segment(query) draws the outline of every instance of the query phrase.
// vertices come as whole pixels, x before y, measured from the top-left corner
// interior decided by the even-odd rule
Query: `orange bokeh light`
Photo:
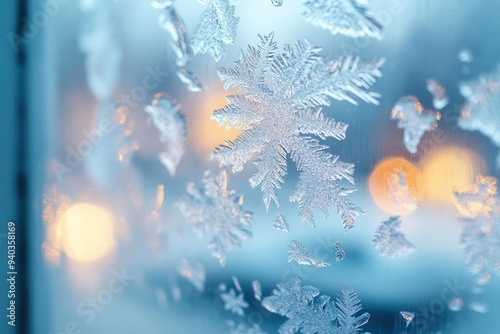
[[[371,195],[377,206],[387,213],[393,215],[407,215],[416,209],[416,204],[422,200],[424,196],[424,191],[422,174],[420,170],[407,160],[400,157],[390,157],[379,162],[370,175],[368,183]],[[402,172],[406,179],[406,189],[415,202],[410,205],[397,205],[391,197],[391,191],[390,179]]]
[[[454,191],[466,191],[471,187],[477,175],[485,174],[486,169],[484,160],[474,151],[464,148],[456,146],[446,146],[436,150],[423,159],[421,163],[421,168],[423,174],[426,198],[431,201],[441,203],[452,203],[454,199]]]

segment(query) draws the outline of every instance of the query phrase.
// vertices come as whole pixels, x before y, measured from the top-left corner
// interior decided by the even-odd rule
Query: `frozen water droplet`
[[[177,72],[177,76],[181,81],[185,85],[186,89],[192,92],[198,92],[202,91],[203,87],[201,83],[195,75],[188,69],[184,67],[180,68]]]
[[[476,281],[475,279],[476,284],[480,286],[485,285],[490,282],[491,278],[491,274],[490,273],[485,271],[486,272],[484,272],[476,277]]]
[[[433,105],[435,109],[439,110],[445,107],[449,102],[445,88],[438,83],[437,80],[431,78],[427,80],[426,89],[432,94],[433,98]]]
[[[255,280],[252,283],[252,287],[254,292],[254,296],[257,300],[261,301],[262,295],[261,285],[259,281]]]
[[[463,308],[464,304],[464,303],[463,299],[459,297],[456,297],[451,300],[450,300],[448,304],[448,308],[452,311],[456,312],[461,310]]]
[[[472,52],[468,49],[466,48],[464,48],[460,50],[459,55],[459,60],[466,63],[471,63],[473,60],[473,56]]]
[[[238,292],[241,292],[242,291],[241,286],[238,279],[236,278],[238,277],[232,276],[232,278],[234,285]]]
[[[336,241],[334,246],[336,255],[336,262],[342,261],[345,257],[346,254],[344,250],[343,249],[342,244],[340,241]]]
[[[487,313],[488,311],[488,304],[485,302],[477,301],[473,301],[469,304],[469,308],[473,311],[477,312],[478,313]]]
[[[198,291],[202,292],[204,291],[205,277],[205,271],[204,267],[201,262],[193,262],[186,260],[188,259],[183,258],[177,269],[180,275],[184,277],[190,281],[195,287]]]
[[[283,4],[283,0],[271,0],[272,4],[277,7],[279,7]]]
[[[400,313],[402,317],[403,317],[406,322],[406,328],[412,322],[415,316],[415,313],[413,312],[401,311]]]

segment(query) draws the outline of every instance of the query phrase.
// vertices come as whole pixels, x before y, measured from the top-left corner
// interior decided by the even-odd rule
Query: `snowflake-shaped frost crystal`
[[[229,0],[208,0],[203,2],[207,7],[197,22],[196,29],[192,42],[192,48],[196,54],[204,53],[208,53],[213,57],[216,62],[224,57],[226,52],[226,45],[230,45],[234,43],[236,36],[239,18],[235,16],[235,7],[229,3]]]
[[[466,82],[460,84],[460,92],[466,98],[467,102],[463,107],[461,111],[461,115],[458,124],[462,129],[470,131],[479,131],[491,139],[496,146],[500,147],[500,65],[493,73],[480,76],[477,80]],[[500,166],[500,153],[497,159],[497,165]]]
[[[355,316],[361,309],[360,301],[357,295],[354,291],[343,288],[341,294],[335,303],[327,296],[323,295],[319,295],[319,290],[311,286],[302,286],[300,278],[296,277],[288,281],[279,283],[271,296],[265,297],[262,304],[268,311],[279,314],[289,319],[279,328],[279,334],[288,334],[300,332],[306,334],[326,333],[339,334],[357,334],[361,327],[369,321],[369,314],[365,313],[360,316]]]
[[[333,34],[340,34],[352,37],[372,37],[378,39],[382,39],[382,27],[380,23],[376,21],[368,11],[361,1],[357,0],[308,0],[304,3],[307,9],[303,16],[314,25],[330,31]]]
[[[194,230],[200,235],[207,235],[211,237],[209,244],[212,253],[219,261],[221,265],[225,265],[226,255],[235,248],[241,246],[241,242],[248,239],[252,236],[251,227],[252,214],[242,208],[243,200],[243,196],[237,195],[234,190],[227,190],[227,173],[223,169],[218,176],[213,176],[207,171],[204,176],[202,189],[197,189],[193,183],[188,184],[187,189],[188,194],[180,199],[176,204],[187,222],[191,224]]]
[[[163,145],[163,151],[159,156],[160,160],[172,176],[174,175],[177,167],[184,153],[185,138],[186,132],[186,123],[184,117],[179,113],[180,106],[165,93],[157,93],[151,104],[145,107],[145,111],[149,114],[155,126],[158,130],[160,134],[160,140]]]
[[[394,120],[398,120],[398,128],[404,129],[404,143],[407,149],[411,153],[416,153],[419,144],[422,137],[426,131],[431,131],[437,127],[437,122],[441,117],[439,112],[426,111],[416,97],[412,96],[406,96],[399,100],[391,111],[391,118]]]
[[[500,274],[500,209],[497,205],[498,201],[497,191],[496,178],[492,177],[488,177],[478,176],[474,185],[468,191],[461,193],[455,193],[456,205],[460,212],[466,217],[460,219],[462,227],[461,243],[464,247],[465,263],[468,270],[476,275],[476,283],[482,285],[489,282],[492,273]]]
[[[331,264],[323,261],[318,258],[310,251],[300,242],[296,240],[292,240],[287,247],[288,253],[288,262],[294,261],[301,265],[309,265],[314,266],[318,268],[321,267],[325,267]]]
[[[273,227],[278,230],[285,232],[289,232],[289,226],[283,213],[279,213],[276,217],[276,218],[273,222]]]
[[[252,187],[261,186],[266,209],[272,200],[279,206],[276,190],[280,188],[287,170],[287,155],[291,157],[300,173],[299,182],[289,200],[299,203],[299,213],[302,219],[314,224],[313,210],[316,204],[327,216],[330,203],[332,202],[347,231],[362,211],[348,200],[347,195],[356,189],[339,185],[337,181],[345,179],[354,184],[352,176],[354,165],[343,162],[326,151],[327,146],[321,144],[314,136],[324,139],[331,137],[340,140],[344,139],[347,125],[325,117],[319,107],[329,105],[329,97],[339,100],[346,100],[355,104],[354,96],[375,104],[379,95],[367,90],[381,74],[380,70],[383,60],[363,64],[356,59],[329,60],[320,55],[321,48],[312,46],[307,40],[286,46],[281,54],[276,54],[277,47],[271,34],[267,36],[260,36],[260,42],[257,47],[248,46],[247,53],[240,52],[240,57],[233,68],[223,68],[219,70],[219,75],[227,88],[234,86],[239,88],[242,94],[228,96],[229,105],[214,112],[212,117],[221,125],[243,127],[243,131],[234,141],[230,141],[216,149],[213,155],[223,165],[231,165],[233,172],[241,171],[245,163],[252,157],[253,153],[258,152],[257,171],[249,180]]]
[[[224,301],[224,309],[236,314],[240,316],[244,316],[244,309],[248,307],[248,305],[244,300],[244,295],[241,293],[236,294],[235,290],[230,288],[229,292],[224,292],[220,294],[221,299]]]
[[[373,247],[379,250],[381,256],[391,259],[401,258],[406,256],[413,252],[415,248],[406,238],[404,234],[398,230],[401,224],[400,216],[392,216],[378,227],[375,233],[373,241]]]

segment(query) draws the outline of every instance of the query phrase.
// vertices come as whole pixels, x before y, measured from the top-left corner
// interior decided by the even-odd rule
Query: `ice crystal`
[[[463,299],[459,297],[456,297],[454,298],[448,302],[448,309],[449,309],[454,312],[458,312],[459,311],[463,308],[464,304],[464,303]]]
[[[495,71],[489,74],[480,76],[478,79],[460,84],[460,92],[468,102],[463,106],[458,124],[462,129],[470,131],[479,131],[486,136],[490,138],[494,145],[500,147],[500,114],[498,111],[500,107],[500,64]],[[497,159],[497,165],[500,166],[500,153]]]
[[[401,221],[399,216],[392,216],[378,227],[375,233],[373,241],[373,247],[379,250],[381,256],[391,259],[394,259],[404,257],[414,251],[414,246],[406,238],[402,232],[398,231]]]
[[[382,25],[378,22],[373,17],[367,10],[361,0],[308,0],[304,3],[307,9],[304,15],[307,21],[314,25],[330,31],[333,34],[340,34],[352,37],[372,37],[378,39],[382,39]]]
[[[346,254],[342,246],[342,244],[340,241],[336,241],[334,245],[336,257],[336,262],[342,261],[344,259]]]
[[[198,92],[202,91],[203,87],[201,83],[198,78],[194,75],[192,71],[186,68],[181,68],[177,71],[177,75],[181,82],[185,85],[186,89],[192,92]]]
[[[233,281],[235,285],[237,292],[232,288],[227,292],[225,285],[221,288],[220,298],[224,301],[224,309],[229,311],[240,316],[244,316],[244,309],[248,307],[248,303],[245,302],[243,293],[236,278],[233,275]]]
[[[497,190],[496,184],[497,180],[493,177],[488,177],[478,176],[475,183],[468,191],[460,193],[455,193],[456,205],[460,212],[465,216],[460,219],[462,229],[461,242],[464,248],[465,264],[468,270],[476,275],[476,283],[480,285],[486,284],[490,281],[492,273],[500,273],[500,210],[497,205],[498,201]]]
[[[486,302],[482,301],[472,301],[471,303],[470,301],[469,308],[473,311],[479,313],[487,313],[489,309],[488,305]]]
[[[412,322],[415,317],[415,313],[413,312],[401,311],[400,313],[403,318],[406,322],[406,328]]]
[[[391,112],[391,118],[394,120],[398,120],[398,128],[404,129],[404,143],[407,149],[411,153],[416,153],[419,144],[422,137],[426,131],[430,131],[437,127],[437,121],[441,118],[440,113],[427,110],[426,111],[416,97],[412,96],[407,96],[400,99],[393,108]]]
[[[438,83],[436,79],[432,78],[428,79],[426,83],[426,87],[429,92],[433,97],[433,105],[435,109],[440,110],[446,106],[447,104],[448,106],[449,101],[445,88]]]
[[[160,15],[159,22],[160,26],[168,32],[172,40],[171,47],[176,56],[176,64],[179,66],[184,66],[192,56],[192,51],[187,34],[187,30],[184,22],[177,12],[172,1],[153,1],[151,7],[162,10],[162,14]]]
[[[213,254],[219,261],[224,267],[227,254],[235,248],[241,246],[241,242],[248,239],[252,236],[251,227],[252,214],[242,208],[243,201],[243,197],[236,194],[234,190],[227,190],[227,175],[225,170],[222,170],[219,175],[213,176],[210,172],[206,172],[204,176],[202,189],[197,189],[193,183],[188,184],[187,189],[188,194],[181,198],[176,204],[187,221],[199,235],[208,235],[211,239],[208,244]]]
[[[157,93],[151,103],[152,104],[145,107],[145,111],[150,115],[155,126],[160,134],[160,140],[163,145],[163,152],[160,153],[159,158],[162,163],[167,169],[169,173],[173,176],[180,161],[184,153],[184,149],[186,133],[186,123],[184,117],[179,113],[180,105],[167,95],[163,93]]]
[[[470,49],[464,48],[460,50],[459,55],[459,60],[465,63],[469,63],[473,62],[473,55]]]
[[[94,2],[90,4],[81,3],[81,8],[85,12],[87,17],[85,25],[79,40],[79,46],[81,51],[86,54],[85,63],[87,82],[90,89],[94,96],[101,102],[112,99],[113,92],[119,82],[122,54],[117,29],[115,1],[108,0]]]
[[[282,214],[284,213],[279,213],[276,217],[275,221],[273,223],[273,227],[278,230],[286,232],[289,232],[289,227],[284,215]]]
[[[361,327],[369,321],[369,314],[365,313],[359,316],[355,316],[362,308],[360,304],[360,300],[355,292],[346,288],[342,288],[341,294],[335,304],[327,295],[321,295],[319,290],[311,286],[302,286],[300,278],[294,276],[291,280],[277,284],[277,289],[273,289],[273,295],[264,298],[262,305],[271,312],[279,314],[288,318],[286,322],[282,324],[279,330],[279,334],[288,334],[300,332],[306,334],[326,333],[333,334],[357,334]]]
[[[236,276],[232,276],[233,283],[237,291],[242,292],[241,285],[240,285],[239,281]]]
[[[261,286],[260,282],[256,280],[255,279],[252,283],[252,287],[254,292],[254,298],[260,301],[262,297],[262,293]]]
[[[237,324],[233,321],[228,321],[227,323],[230,329],[229,334],[266,334],[260,327],[259,325],[255,324],[251,326],[241,323]]]
[[[330,263],[322,261],[314,255],[300,242],[296,240],[291,241],[287,247],[288,253],[288,262],[294,261],[301,265],[309,265],[317,267],[323,267],[330,266]]]
[[[329,105],[329,97],[339,100],[346,100],[355,104],[355,97],[371,103],[377,103],[378,94],[367,91],[381,74],[380,69],[383,59],[364,64],[355,59],[329,60],[320,55],[321,49],[310,44],[307,40],[297,42],[294,46],[286,45],[282,54],[276,54],[277,47],[271,35],[261,36],[257,47],[248,46],[247,53],[240,52],[240,57],[233,68],[223,68],[219,70],[219,75],[227,88],[234,86],[239,88],[242,94],[228,96],[229,105],[215,111],[212,117],[221,125],[227,122],[227,127],[243,127],[243,131],[236,139],[218,147],[212,155],[219,160],[221,165],[231,165],[233,172],[239,172],[256,151],[260,155],[256,162],[257,172],[249,179],[252,187],[261,186],[266,209],[272,200],[279,206],[276,190],[280,188],[287,170],[287,155],[291,157],[300,173],[298,184],[289,201],[298,202],[300,218],[314,225],[313,211],[316,204],[327,216],[331,202],[341,218],[345,231],[352,227],[361,210],[346,198],[355,188],[342,186],[337,183],[344,178],[354,184],[352,174],[355,166],[343,162],[326,151],[328,147],[321,144],[314,136],[324,139],[331,137],[340,140],[344,139],[347,125],[325,117],[319,106]]]
[[[205,280],[205,271],[204,267],[202,263],[196,262],[194,263],[183,258],[177,269],[180,275],[184,277],[190,281],[195,287],[198,291],[203,292],[204,288]]]
[[[409,188],[407,178],[405,173],[402,169],[398,171],[392,171],[389,175],[387,179],[387,183],[389,192],[389,198],[393,204],[399,207],[407,209],[412,211],[417,208],[418,201]]]
[[[197,54],[204,53],[208,53],[213,57],[216,62],[224,57],[226,52],[226,45],[230,45],[234,43],[236,36],[239,18],[235,16],[235,7],[229,3],[229,0],[208,0],[203,2],[207,7],[197,22],[196,29],[192,42],[193,51]]]

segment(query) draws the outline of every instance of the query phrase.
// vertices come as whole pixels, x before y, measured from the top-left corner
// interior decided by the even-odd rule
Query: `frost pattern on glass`
[[[81,51],[86,54],[85,62],[87,82],[92,93],[100,102],[108,102],[112,97],[113,91],[118,83],[120,75],[120,68],[122,56],[122,51],[120,46],[118,33],[116,28],[115,3],[113,0],[103,0],[90,3],[81,2],[81,9],[87,16],[83,31],[79,40],[79,46]]]
[[[308,265],[318,267],[316,268],[330,266],[331,263],[325,262],[318,258],[310,251],[300,242],[296,240],[292,240],[287,247],[288,253],[288,262],[294,261],[301,265]]]
[[[388,188],[389,194],[389,198],[392,203],[397,206],[403,208],[413,211],[417,208],[418,201],[409,188],[406,175],[402,169],[398,171],[392,171],[389,175],[387,179]]]
[[[198,78],[194,75],[192,71],[187,68],[184,67],[179,69],[176,73],[181,82],[182,82],[188,91],[195,92],[199,92],[203,90],[203,87],[201,83]]]
[[[260,327],[259,325],[255,324],[251,326],[248,325],[243,323],[239,323],[237,324],[233,321],[227,321],[227,322],[229,329],[229,334],[266,334]]]
[[[151,105],[145,106],[145,110],[150,116],[154,125],[160,133],[160,140],[163,145],[163,151],[159,155],[159,159],[171,175],[175,175],[176,169],[184,153],[184,149],[186,138],[186,125],[185,118],[179,113],[180,105],[177,103],[165,93],[159,93],[154,96]]]
[[[431,78],[429,79],[428,79],[426,83],[426,87],[429,93],[432,95],[433,99],[433,105],[435,109],[440,110],[446,106],[448,105],[449,101],[445,88],[439,84],[439,82],[435,79]]]
[[[195,54],[208,53],[217,61],[221,60],[226,55],[226,46],[234,43],[236,37],[239,18],[235,16],[235,7],[230,4],[229,0],[205,0],[206,9],[202,14],[197,23],[195,33],[192,42],[192,47]]]
[[[227,254],[237,247],[241,247],[241,242],[252,237],[251,229],[252,213],[243,209],[243,196],[236,194],[234,190],[227,190],[227,173],[223,169],[218,176],[213,176],[210,172],[206,172],[203,179],[203,188],[199,189],[192,183],[188,184],[187,189],[187,194],[177,201],[176,205],[180,210],[184,218],[200,236],[210,236],[209,247],[213,254],[224,267]]]
[[[239,282],[238,284],[235,283],[236,290],[232,288],[227,291],[225,285],[221,286],[221,290],[220,297],[224,302],[224,309],[240,316],[244,316],[244,309],[248,307],[248,303],[246,303],[244,299],[244,295],[239,286]],[[233,281],[236,282],[235,280],[233,277]]]
[[[374,248],[379,251],[381,256],[391,259],[401,258],[407,256],[415,250],[414,245],[408,241],[403,233],[398,230],[401,224],[400,216],[391,216],[388,220],[383,222],[376,230],[372,243]]]
[[[498,203],[497,188],[497,180],[493,177],[488,177],[478,176],[474,185],[467,192],[455,193],[456,205],[458,209],[464,216],[459,220],[462,227],[461,242],[464,249],[464,255],[465,265],[468,270],[476,276],[476,284],[481,285],[487,284],[491,278],[491,274],[495,273],[500,274],[500,209],[497,204]]]
[[[332,137],[338,140],[344,139],[347,125],[325,117],[319,107],[329,105],[329,97],[350,102],[356,104],[355,97],[371,103],[377,103],[378,94],[368,91],[370,87],[381,74],[380,70],[383,60],[378,60],[368,63],[360,63],[358,59],[347,58],[336,60],[329,60],[320,55],[321,49],[310,44],[307,40],[298,42],[294,45],[286,45],[281,54],[276,54],[277,47],[272,34],[260,37],[258,47],[248,46],[246,54],[242,51],[233,68],[223,68],[218,71],[226,89],[232,86],[239,88],[242,94],[228,96],[229,105],[214,112],[212,117],[221,125],[243,127],[243,132],[233,141],[229,141],[215,150],[213,156],[224,166],[232,166],[232,172],[239,172],[256,151],[260,155],[256,162],[257,172],[249,179],[252,187],[260,185],[267,210],[272,200],[279,206],[276,190],[280,188],[287,170],[286,165],[288,154],[301,174],[295,191],[290,195],[290,201],[298,202],[300,218],[314,225],[313,209],[316,205],[327,215],[331,202],[340,218],[346,231],[353,226],[355,218],[360,215],[361,209],[349,201],[347,197],[355,188],[338,185],[343,178],[353,184],[353,164],[343,162],[325,150],[329,147],[321,144],[314,136],[324,139]]]
[[[496,70],[489,74],[482,75],[477,79],[472,81],[464,82],[459,85],[460,91],[467,102],[462,108],[458,124],[462,129],[470,131],[478,131],[490,138],[494,145],[500,148],[500,113],[498,112],[500,108],[500,64]],[[497,166],[500,166],[500,153],[497,159]]]
[[[406,322],[406,327],[408,327],[411,322],[412,322],[415,317],[415,313],[413,312],[401,311],[400,313],[403,318]]]
[[[168,32],[172,40],[170,45],[176,56],[176,64],[179,66],[185,66],[192,56],[193,53],[189,41],[187,34],[187,30],[184,22],[177,12],[172,1],[153,1],[151,7],[162,10],[159,20],[159,25]]]
[[[346,254],[342,246],[342,244],[340,241],[336,241],[334,245],[335,252],[336,258],[336,262],[342,261],[345,258]]]
[[[391,112],[391,119],[398,120],[397,128],[404,129],[404,143],[407,149],[411,153],[416,153],[419,144],[422,137],[426,131],[431,131],[437,127],[437,122],[441,116],[439,112],[434,112],[429,110],[425,110],[417,98],[413,96],[407,96],[400,99],[393,108]]]
[[[280,326],[279,334],[288,334],[300,332],[306,334],[324,333],[335,334],[355,334],[368,322],[370,314],[366,313],[356,317],[356,315],[362,308],[360,300],[354,291],[343,287],[340,295],[335,304],[327,295],[320,295],[320,291],[316,288],[311,286],[302,286],[300,278],[294,277],[288,281],[277,284],[277,289],[274,289],[272,295],[264,298],[262,304],[268,311],[279,314],[288,318],[286,322]]]
[[[273,223],[273,227],[278,230],[286,232],[289,232],[289,226],[283,213],[279,213]]]
[[[259,301],[261,301],[262,295],[261,285],[259,281],[255,280],[252,282],[252,286],[254,293],[254,297]]]
[[[308,0],[304,3],[307,9],[303,16],[312,24],[327,30],[334,34],[340,34],[352,37],[370,37],[382,40],[382,26],[367,10],[362,1],[357,0]],[[363,1],[365,3],[368,1]]]
[[[206,278],[205,273],[205,269],[202,263],[198,262],[193,262],[183,258],[177,268],[178,273],[182,276],[189,280],[195,287],[198,291],[203,292]]]

